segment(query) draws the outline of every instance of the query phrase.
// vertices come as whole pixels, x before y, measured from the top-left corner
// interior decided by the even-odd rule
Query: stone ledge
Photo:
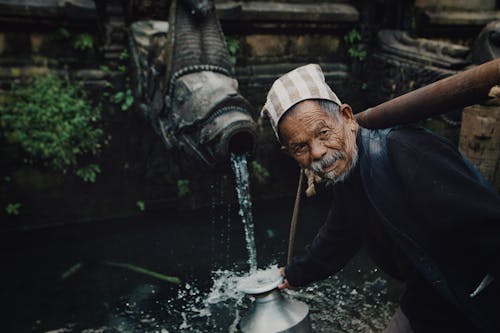
[[[229,1],[218,3],[216,8],[219,18],[223,21],[262,21],[285,22],[293,21],[298,22],[313,22],[347,23],[356,22],[359,20],[359,13],[355,7],[349,4],[320,2],[315,4],[307,3],[292,3],[276,2],[254,1],[244,2]]]
[[[481,26],[485,25],[494,20],[500,19],[500,11],[469,11],[447,10],[436,11],[430,10],[425,10],[422,15],[428,20],[428,24],[436,26]]]
[[[0,12],[2,17],[19,17],[42,18],[57,18],[80,19],[89,19],[93,20],[97,18],[97,13],[94,1],[90,0],[70,1],[50,0],[46,1],[34,0],[0,0]]]

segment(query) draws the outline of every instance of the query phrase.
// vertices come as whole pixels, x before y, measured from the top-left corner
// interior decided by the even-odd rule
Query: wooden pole
[[[444,113],[454,109],[460,109],[466,106],[482,102],[488,98],[488,93],[493,86],[500,84],[500,58],[472,68],[395,98],[391,100],[368,109],[355,115],[357,120],[360,125],[366,128],[375,129],[385,128],[401,124],[416,122],[427,118],[431,116]]]

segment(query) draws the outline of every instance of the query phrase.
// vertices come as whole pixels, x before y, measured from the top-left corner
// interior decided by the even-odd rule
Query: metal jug
[[[255,297],[255,301],[252,307],[241,320],[237,327],[241,332],[248,333],[275,333],[279,332],[296,333],[311,333],[312,329],[309,314],[309,308],[305,303],[285,297],[283,295],[277,287],[282,282],[279,280],[270,284],[256,288],[238,288],[248,295]]]

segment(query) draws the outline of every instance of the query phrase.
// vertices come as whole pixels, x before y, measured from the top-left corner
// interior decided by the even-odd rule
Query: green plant
[[[345,42],[348,44],[353,44],[362,40],[361,36],[357,30],[355,29],[353,29],[347,33],[344,37]]]
[[[80,33],[75,36],[73,42],[73,48],[76,50],[85,51],[93,48],[93,37],[90,35],[86,33]]]
[[[107,73],[109,73],[111,71],[109,66],[107,65],[102,65],[98,67],[100,68],[99,69],[104,72]]]
[[[136,206],[138,207],[141,212],[145,210],[145,202],[142,200],[140,200],[136,202]]]
[[[65,39],[66,39],[70,38],[71,34],[70,33],[66,28],[62,27],[61,27],[57,30],[57,34],[60,38]]]
[[[344,34],[344,40],[349,47],[347,51],[349,56],[354,59],[356,59],[360,61],[362,61],[366,58],[367,54],[366,50],[363,49],[361,45],[359,45],[359,43],[362,39],[362,37],[359,32],[355,29],[350,30],[345,36]]]
[[[105,261],[104,264],[108,266],[121,268],[136,272],[142,274],[174,284],[180,284],[181,280],[177,277],[173,276],[169,276],[153,271],[147,269],[133,264],[128,263],[124,263]]]
[[[252,176],[256,179],[258,183],[262,184],[266,183],[270,175],[267,169],[263,167],[260,163],[254,160],[251,164],[252,169]]]
[[[131,86],[129,77],[126,77],[124,85],[119,87],[114,88],[111,82],[107,81],[106,80],[104,84],[106,89],[102,94],[102,96],[107,97],[109,101],[110,101],[118,105],[122,111],[126,111],[130,109],[133,105],[135,100]],[[110,73],[113,71],[118,71],[122,73],[127,73],[127,65],[129,57],[130,57],[128,51],[125,49],[121,51],[119,56],[120,62],[111,64],[111,66],[102,64],[99,68],[102,71],[106,73]]]
[[[119,58],[121,60],[125,60],[129,58],[129,55],[127,50],[126,49],[124,50],[120,53]]]
[[[367,54],[366,50],[364,50],[358,47],[351,47],[348,49],[348,53],[350,57],[358,60],[362,61],[366,58]]]
[[[229,59],[233,67],[233,69],[236,64],[237,60],[237,55],[240,49],[240,41],[237,39],[229,37],[226,37],[226,44],[228,49],[229,55]]]
[[[72,83],[66,78],[61,78],[51,72],[43,76],[34,77],[30,84],[24,85],[13,85],[11,92],[13,97],[0,105],[0,125],[1,131],[7,142],[18,145],[24,153],[24,161],[30,164],[39,163],[54,170],[66,173],[70,170],[75,170],[77,175],[86,181],[95,181],[95,175],[100,171],[98,166],[92,164],[85,166],[80,166],[81,158],[99,155],[101,148],[101,141],[103,137],[103,131],[97,126],[101,116],[101,111],[99,107],[93,107],[82,91],[81,87]]]
[[[126,89],[127,90],[117,92],[113,97],[113,101],[118,104],[120,104],[120,107],[122,111],[127,111],[133,105],[134,101],[134,97],[131,89],[128,85]]]
[[[99,166],[95,164],[90,164],[88,165],[80,168],[76,170],[76,175],[78,176],[85,181],[88,182],[94,183],[96,179],[97,176],[101,171]]]
[[[20,214],[21,203],[9,203],[5,208],[6,213],[9,215],[16,215],[16,216]]]
[[[183,197],[189,194],[190,193],[189,184],[189,180],[185,179],[179,179],[177,182],[178,197]]]

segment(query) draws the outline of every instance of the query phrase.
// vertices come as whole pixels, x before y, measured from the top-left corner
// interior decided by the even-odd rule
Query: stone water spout
[[[251,106],[238,91],[238,84],[233,75],[229,54],[219,22],[215,15],[213,1],[201,0],[173,0],[170,7],[169,22],[153,21],[142,21],[132,24],[131,49],[138,75],[135,89],[140,98],[143,111],[168,148],[180,148],[208,167],[214,167],[220,161],[227,161],[231,153],[239,154],[253,151],[255,145],[256,125],[251,116]]]

